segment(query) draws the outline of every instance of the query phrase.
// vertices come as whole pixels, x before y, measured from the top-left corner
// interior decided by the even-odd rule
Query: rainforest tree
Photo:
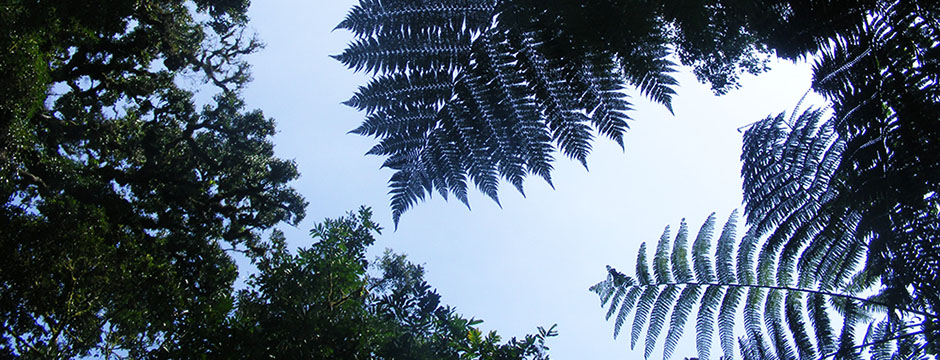
[[[482,321],[462,317],[452,307],[441,304],[441,297],[423,280],[424,268],[407,261],[406,257],[388,252],[371,264],[365,258],[367,248],[375,242],[373,235],[381,230],[372,220],[369,209],[362,209],[345,217],[320,223],[310,232],[315,243],[292,254],[286,247],[282,236],[275,234],[269,249],[253,259],[260,271],[248,280],[249,288],[237,292],[236,307],[229,321],[227,345],[219,350],[233,358],[292,357],[328,359],[548,359],[545,339],[556,335],[554,328],[539,328],[536,334],[504,341],[494,332],[485,334],[475,327]]]
[[[207,343],[187,340],[208,337],[231,306],[230,291],[237,272],[229,250],[258,248],[261,231],[281,222],[295,224],[303,217],[304,199],[286,184],[298,176],[293,162],[275,158],[270,140],[275,124],[258,110],[246,110],[238,92],[248,79],[248,66],[241,58],[261,46],[245,29],[248,2],[201,0],[193,2],[177,1],[11,1],[0,5],[3,49],[0,60],[4,96],[0,103],[0,226],[0,312],[3,352],[46,358],[69,358],[117,348],[134,357],[165,349],[205,352]],[[181,76],[207,81],[210,99],[196,101],[193,89],[180,88]]]

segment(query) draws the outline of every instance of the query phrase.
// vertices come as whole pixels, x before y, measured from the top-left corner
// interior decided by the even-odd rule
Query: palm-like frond
[[[468,181],[497,202],[499,182],[505,180],[522,192],[524,178],[532,173],[550,182],[555,149],[586,166],[595,134],[607,137],[623,146],[623,134],[627,130],[631,105],[623,88],[630,83],[652,99],[669,107],[676,83],[670,74],[675,66],[665,58],[669,55],[666,45],[655,41],[625,57],[621,49],[611,49],[563,34],[568,19],[560,12],[538,10],[540,6],[523,6],[495,0],[452,0],[429,2],[409,0],[362,0],[337,27],[351,31],[356,38],[336,59],[353,70],[376,73],[374,78],[345,103],[367,113],[366,120],[351,132],[378,138],[380,143],[370,153],[396,159],[385,165],[397,172],[390,181],[393,216],[396,224],[402,213],[429,193],[452,194],[465,203]],[[655,33],[666,29],[650,25],[637,31]]]
[[[813,358],[829,355],[848,358],[858,355],[864,349],[898,348],[900,340],[881,331],[878,337],[857,338],[855,328],[878,314],[890,315],[883,296],[863,297],[839,288],[787,283],[783,268],[771,236],[758,237],[755,230],[749,231],[741,241],[733,264],[728,263],[734,251],[736,214],[732,214],[717,241],[718,273],[708,271],[716,268],[710,252],[714,229],[714,215],[710,216],[698,233],[690,255],[686,248],[688,232],[684,220],[673,242],[668,226],[658,242],[653,259],[652,277],[646,261],[646,244],[642,245],[638,255],[636,280],[608,266],[608,278],[590,288],[600,296],[609,317],[619,310],[615,326],[615,338],[626,316],[635,308],[631,340],[631,348],[646,331],[645,358],[651,355],[666,319],[671,314],[664,350],[664,359],[670,358],[693,310],[697,308],[696,333],[698,354],[701,359],[709,359],[714,327],[716,323],[725,357],[734,357],[734,318],[743,311],[745,335],[737,339],[744,358],[779,359]],[[910,308],[894,308],[902,313],[936,319],[937,315]],[[923,330],[929,321],[907,324],[910,328]],[[688,269],[689,255],[698,270],[694,277]],[[888,315],[888,325],[880,324],[882,329],[900,324]],[[833,326],[830,318],[838,315],[841,319],[839,326]],[[923,333],[908,336],[923,339]]]

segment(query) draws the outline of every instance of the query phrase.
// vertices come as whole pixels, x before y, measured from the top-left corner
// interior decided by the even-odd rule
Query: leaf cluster
[[[410,263],[404,256],[388,252],[371,264],[365,260],[365,250],[375,241],[373,235],[381,229],[371,219],[371,212],[364,208],[343,218],[321,222],[310,232],[315,243],[294,253],[287,249],[283,236],[276,234],[270,250],[253,260],[258,264],[258,273],[251,276],[247,288],[238,292],[235,310],[229,320],[229,343],[219,350],[231,357],[287,357],[336,359],[548,359],[544,340],[556,334],[554,328],[518,339],[514,338],[504,341],[494,332],[484,335],[476,326],[482,321],[461,317],[454,308],[442,304],[440,295],[423,280],[423,267]]]

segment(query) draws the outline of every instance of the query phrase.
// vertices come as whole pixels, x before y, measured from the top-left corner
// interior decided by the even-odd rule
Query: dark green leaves
[[[186,1],[13,2],[0,6],[0,26],[4,34],[0,59],[5,97],[0,106],[0,233],[0,316],[5,322],[0,334],[5,348],[20,356],[41,358],[108,357],[116,353],[135,358],[170,357],[209,352],[220,325],[233,306],[231,293],[237,272],[231,252],[255,253],[264,246],[260,233],[280,223],[297,224],[303,216],[305,201],[287,184],[298,176],[294,163],[275,157],[273,147],[274,122],[259,111],[246,109],[239,93],[250,76],[243,56],[258,50],[261,43],[245,34],[247,4],[242,1],[199,0],[195,5]],[[180,75],[203,81],[206,107],[198,108],[191,88],[182,88]],[[7,85],[19,88],[7,96]]]
[[[236,358],[284,357],[361,359],[368,358],[399,359],[547,359],[546,339],[558,335],[554,326],[523,337],[504,340],[495,332],[485,334],[477,326],[483,321],[465,318],[441,301],[441,297],[424,279],[424,268],[389,250],[370,264],[364,256],[381,228],[371,220],[371,210],[363,208],[342,218],[325,220],[311,229],[312,245],[295,251],[288,249],[282,235],[276,234],[266,252],[253,258],[259,270],[248,279],[247,287],[237,293],[237,306],[227,320],[223,338],[214,355]]]

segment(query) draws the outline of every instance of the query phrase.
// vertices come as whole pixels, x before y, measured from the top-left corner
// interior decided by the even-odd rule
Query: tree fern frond
[[[749,231],[741,241],[737,255],[736,267],[737,271],[737,281],[742,284],[756,284],[757,280],[754,269],[753,258],[753,254],[757,247],[757,243],[759,239],[752,231]]]
[[[733,263],[734,243],[736,235],[737,210],[734,210],[724,226],[716,247],[716,251],[715,258],[717,275],[719,283],[731,283],[735,282],[736,276]]]
[[[670,268],[670,238],[670,230],[667,225],[657,245],[653,261],[653,269],[656,283],[663,284],[672,282],[672,276]]]
[[[714,268],[708,256],[711,245],[715,222],[715,214],[712,212],[702,226],[693,244],[693,260],[695,272],[695,278],[697,282],[704,283],[716,282],[716,278]],[[683,280],[676,280],[683,283]]]
[[[855,347],[855,336],[856,328],[860,311],[854,301],[846,300],[842,311],[843,319],[842,329],[839,342],[840,345],[835,357],[837,359],[860,359],[860,352]]]
[[[636,274],[638,283],[643,284],[652,284],[653,280],[650,275],[649,266],[647,262],[647,256],[646,243],[644,242],[640,245],[636,262]]]
[[[628,289],[633,289],[628,286],[622,286],[618,287],[613,292],[613,297],[611,298],[602,298],[602,307],[607,303],[608,299],[612,300],[608,310],[605,316],[605,320],[609,320],[618,307],[617,306],[620,302],[621,298],[627,293]]]
[[[871,348],[872,359],[879,360],[888,360],[892,358],[896,348],[893,341],[889,340],[893,337],[893,333],[891,323],[887,320],[883,320],[878,322],[873,323],[871,339],[874,343]]]
[[[664,42],[664,23],[639,24],[650,37],[634,44],[619,37],[615,48],[606,42],[580,39],[567,33],[574,29],[564,23],[583,19],[569,15],[564,4],[518,4],[486,0],[446,0],[433,2],[409,0],[361,0],[336,28],[349,30],[355,38],[342,53],[332,56],[351,69],[374,73],[374,78],[345,103],[367,113],[366,121],[351,132],[377,138],[379,142],[403,141],[410,136],[423,139],[415,163],[422,168],[429,187],[446,197],[451,192],[466,204],[467,180],[498,203],[498,180],[505,179],[524,195],[523,183],[526,176],[536,174],[550,183],[555,150],[586,166],[595,136],[607,136],[623,148],[623,134],[627,131],[632,105],[623,89],[628,83],[638,88],[642,94],[670,108],[676,82],[672,75],[676,65],[669,60],[670,48]],[[387,157],[397,154],[385,145],[376,147],[371,153]],[[409,194],[399,185],[396,199],[423,197],[421,193]],[[591,8],[603,9],[607,5],[595,4]],[[406,209],[401,200],[395,208]],[[412,178],[404,173],[398,178]]]
[[[624,299],[616,318],[614,328],[614,338],[617,337],[627,317],[636,305],[641,296],[644,292],[642,287],[638,286],[630,289]]]
[[[618,289],[618,288],[614,283],[612,268],[609,266],[607,267],[608,275],[606,279],[595,284],[589,287],[589,291],[593,292],[600,297],[601,307],[605,307],[613,295]]]
[[[743,324],[746,332],[759,338],[763,339],[762,315],[761,306],[763,304],[767,290],[760,287],[752,287],[748,289],[743,308]]]
[[[817,349],[817,353],[822,354],[827,354],[835,350],[834,330],[833,330],[827,309],[826,300],[822,295],[814,294],[808,294],[806,306],[809,317],[814,329]]]
[[[410,108],[416,106],[429,106],[437,110],[441,108],[452,95],[452,91],[455,80],[451,72],[441,70],[409,73],[395,73],[374,78],[365,86],[360,86],[353,97],[342,103],[358,110],[371,114],[378,110],[390,108]],[[357,132],[357,134],[371,136],[375,134]]]
[[[781,314],[783,311],[783,293],[779,290],[774,289],[768,291],[764,305],[764,323],[775,350],[778,359],[795,359],[793,350],[783,330],[783,321]]]
[[[346,66],[357,71],[361,71],[377,73],[390,73],[412,69],[423,69],[453,71],[463,68],[467,62],[472,40],[471,34],[465,32],[461,33],[444,33],[435,33],[435,34],[426,38],[406,36],[399,34],[391,34],[377,38],[362,38],[353,42],[340,54],[331,56]]]
[[[766,344],[762,336],[759,334],[748,331],[746,336],[738,337],[739,348],[741,352],[742,356],[745,360],[777,360],[770,348]]]
[[[636,311],[634,315],[634,319],[631,332],[631,349],[633,349],[642,332],[643,329],[653,308],[653,304],[657,299],[660,293],[657,287],[653,286],[648,286],[643,292],[636,307]],[[616,335],[616,329],[615,327],[615,337]]]
[[[419,200],[423,199],[425,193],[426,183],[426,178],[422,175],[420,170],[410,165],[405,165],[394,174],[389,181],[392,209],[392,216],[396,224],[402,213]]]
[[[347,29],[357,36],[372,36],[378,33],[406,33],[427,32],[444,29],[459,29],[464,27],[471,32],[480,32],[491,25],[492,14],[495,9],[495,1],[471,1],[461,0],[439,1],[432,3],[424,3],[413,1],[394,1],[362,0],[359,5],[353,7],[336,29]]]
[[[599,133],[610,138],[623,148],[623,135],[629,126],[626,121],[631,118],[625,113],[631,109],[631,104],[626,100],[628,96],[623,92],[622,75],[617,71],[612,59],[601,56],[593,56],[599,59],[592,62],[584,68],[584,77],[593,81],[586,82],[586,89],[581,97],[582,106],[590,117],[592,123]]]
[[[699,358],[705,360],[709,359],[715,322],[715,313],[718,308],[720,300],[722,296],[722,288],[719,286],[711,285],[706,288],[701,301],[701,305],[698,309],[696,324],[696,345],[697,353]],[[720,326],[727,326],[727,324],[720,324]],[[729,328],[733,328],[732,324]]]
[[[804,297],[802,293],[792,292],[786,293],[785,306],[785,311],[784,313],[789,332],[793,337],[797,352],[800,358],[804,359],[815,358],[817,355],[811,340],[810,334],[807,329],[802,306]]]
[[[688,317],[696,303],[697,303],[701,294],[701,288],[697,285],[689,285],[684,288],[677,299],[670,319],[669,326],[663,348],[663,359],[666,360],[670,359],[684,330]],[[714,304],[717,305],[717,300]]]
[[[778,322],[769,323],[768,331],[773,341],[774,348],[776,352],[776,357],[779,359],[796,360],[793,349],[784,335],[783,325]]]
[[[671,74],[676,71],[674,63],[668,58],[669,53],[667,49],[655,46],[647,49],[637,49],[633,55],[643,55],[620,58],[623,68],[628,80],[650,99],[663,105],[671,112],[673,111],[671,100],[676,91],[672,88],[679,83]]]
[[[741,287],[730,287],[724,295],[718,317],[718,328],[720,343],[725,358],[733,358],[735,338],[734,333],[734,327],[737,308],[741,298],[745,292],[745,288]]]
[[[671,262],[672,275],[673,274],[677,283],[692,282],[692,271],[688,259],[688,227],[685,221],[681,221],[672,249]]]
[[[406,109],[398,107],[391,107],[382,111],[368,115],[360,126],[349,132],[361,135],[374,136],[385,136],[393,134],[407,134],[409,137],[404,141],[420,141],[420,134],[426,133],[434,124],[438,117],[437,110],[430,106],[426,106],[419,108]],[[386,153],[382,153],[376,152],[375,155],[389,155]],[[386,140],[391,138],[387,136]],[[392,150],[393,153],[398,150]]]
[[[796,285],[780,281],[776,272],[781,271],[777,258],[783,256],[765,243],[761,245],[752,228],[747,232],[736,254],[736,277],[726,267],[723,272],[734,281],[724,282],[713,272],[708,276],[692,276],[686,265],[684,271],[680,255],[687,246],[687,225],[683,222],[671,250],[669,226],[665,230],[658,243],[651,275],[646,258],[646,243],[641,245],[637,260],[638,282],[629,282],[627,292],[614,292],[608,287],[626,283],[625,276],[610,267],[607,285],[594,285],[603,302],[608,296],[614,299],[607,311],[608,318],[619,308],[615,325],[615,337],[630,311],[635,310],[631,338],[631,349],[635,346],[644,328],[648,326],[643,355],[650,356],[662,331],[667,315],[672,312],[665,341],[664,360],[672,355],[693,307],[698,307],[696,325],[697,351],[702,359],[709,356],[714,324],[718,324],[718,334],[725,357],[734,357],[735,317],[741,312],[746,336],[739,338],[741,349],[753,356],[784,359],[811,358],[836,351],[857,350],[872,344],[855,345],[852,334],[837,336],[829,318],[839,313],[843,318],[843,325],[852,327],[861,322],[870,321],[870,312],[888,309],[887,300],[880,295],[867,298],[860,297],[844,289],[865,290],[860,284],[872,282],[862,275],[833,275],[841,279],[857,279],[858,284],[843,282],[826,288],[816,281],[804,281],[817,276],[801,274]],[[860,247],[857,242],[844,242],[851,246],[843,252],[844,261],[830,266],[837,274],[857,267]],[[692,248],[694,252],[707,253],[714,229],[714,216],[709,216]],[[724,236],[717,239],[718,243],[731,241],[735,217],[731,215],[723,230]],[[897,308],[902,311],[927,317],[933,316],[916,310]],[[758,247],[762,247],[756,265],[754,259]]]
[[[660,334],[668,313],[675,303],[676,297],[680,292],[678,287],[674,285],[667,285],[660,293],[652,307],[652,312],[650,316],[648,329],[645,344],[645,358],[649,358],[655,348],[656,342]]]

